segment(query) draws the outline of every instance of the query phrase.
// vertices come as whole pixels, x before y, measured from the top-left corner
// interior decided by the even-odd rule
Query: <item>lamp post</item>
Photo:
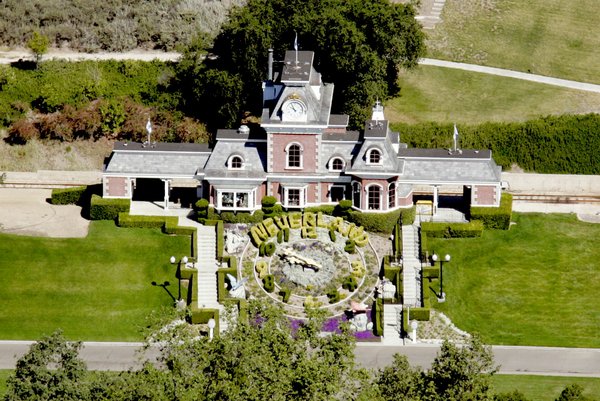
[[[417,320],[413,320],[411,323],[413,344],[417,342],[417,334],[418,322]]]
[[[443,264],[444,262],[449,263],[452,257],[448,254],[446,254],[443,260],[439,259],[440,265],[440,293],[438,298],[438,302],[443,303],[441,302],[445,302],[445,294],[443,290]],[[434,263],[438,261],[438,255],[434,253],[432,256],[432,259]]]
[[[171,256],[170,258],[170,262],[171,264],[175,264],[176,260],[175,256]]]
[[[216,323],[214,319],[212,318],[210,318],[207,323],[209,328],[209,339],[211,340],[213,339],[214,329],[216,327]]]
[[[186,266],[188,262],[188,258],[189,257],[185,256],[182,258],[182,262],[184,266]]]

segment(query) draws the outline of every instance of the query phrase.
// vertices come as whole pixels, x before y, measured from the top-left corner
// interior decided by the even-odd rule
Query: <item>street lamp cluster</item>
[[[434,264],[439,260],[440,264],[440,292],[438,298],[438,302],[445,302],[445,294],[443,290],[443,263],[446,262],[446,263],[450,262],[451,258],[450,254],[446,254],[443,260],[439,258],[437,254],[434,253],[431,258]]]

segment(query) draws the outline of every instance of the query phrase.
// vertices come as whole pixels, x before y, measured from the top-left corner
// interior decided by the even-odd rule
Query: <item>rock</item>
[[[247,238],[233,230],[227,230],[225,234],[226,239],[225,243],[226,253],[233,254],[237,253],[242,252],[246,244]]]

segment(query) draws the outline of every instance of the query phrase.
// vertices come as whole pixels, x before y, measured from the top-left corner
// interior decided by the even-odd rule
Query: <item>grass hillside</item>
[[[414,71],[405,72],[401,78],[401,89],[400,96],[388,101],[386,105],[386,117],[393,122],[402,122],[411,124],[426,122],[477,124],[490,121],[503,122],[523,121],[543,116],[571,113],[576,114],[583,114],[597,111],[600,104],[600,94],[573,90],[515,79],[465,71],[429,66],[420,66]]]
[[[597,33],[600,22],[597,0],[533,0],[525,1],[503,0],[447,0],[442,13],[442,21],[429,33],[428,48],[428,57],[485,65],[591,83],[600,83],[600,74],[598,74],[600,37]]]

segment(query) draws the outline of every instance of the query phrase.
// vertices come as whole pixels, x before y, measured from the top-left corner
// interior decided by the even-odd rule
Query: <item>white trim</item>
[[[377,166],[383,164],[383,156],[384,152],[377,146],[371,146],[365,153],[365,157],[366,157],[365,161],[367,165]],[[374,151],[377,151],[379,155],[379,161],[377,162],[371,162],[371,156]]]
[[[343,200],[346,200],[346,191],[347,187],[346,185],[332,184],[328,186],[328,197],[329,203],[334,203],[339,201],[334,201],[331,196],[332,188],[336,187],[344,189],[343,190]]]
[[[306,207],[307,201],[307,189],[308,185],[300,186],[284,186],[280,184],[280,186],[283,190],[282,199],[283,197],[283,205],[286,209],[291,208],[302,208]],[[296,190],[300,191],[299,194],[299,205],[289,205],[289,190]]]
[[[227,169],[237,171],[244,170],[246,165],[245,160],[242,155],[235,153],[230,155],[226,163]],[[233,167],[232,165],[234,157],[235,158],[239,158],[241,161],[241,167]]]
[[[285,169],[296,170],[300,170],[304,168],[304,162],[303,164],[304,154],[304,149],[301,143],[295,141],[287,144],[284,151],[285,151]],[[297,146],[299,149],[299,166],[290,166],[290,148],[293,146]]]
[[[213,187],[214,192],[215,190],[215,195],[216,203],[215,208],[221,211],[245,211],[254,210],[256,205],[256,189],[249,190],[227,189],[217,189]],[[247,207],[240,206],[236,206],[235,203],[238,194],[248,194]],[[234,206],[223,206],[222,201],[222,193],[232,193],[233,197],[232,201]]]
[[[369,211],[374,210],[385,210],[383,207],[382,198],[384,194],[384,189],[382,185],[377,183],[370,183],[364,186],[364,192],[366,196],[366,203],[367,209],[364,209]],[[369,189],[372,187],[378,187],[379,189],[379,208],[377,209],[371,209],[369,208],[370,198]]]
[[[346,165],[346,161],[340,156],[332,156],[328,162],[328,170],[331,172],[343,172],[345,169]],[[335,160],[339,160],[342,162],[342,166],[341,169],[333,169],[333,165]]]

